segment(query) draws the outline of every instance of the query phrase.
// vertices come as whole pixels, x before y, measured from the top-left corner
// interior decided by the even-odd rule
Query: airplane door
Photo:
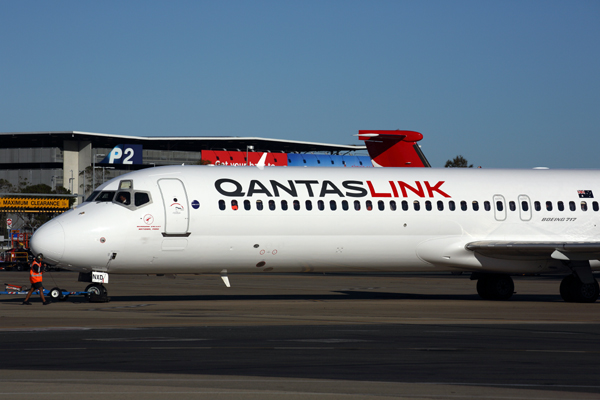
[[[520,214],[521,220],[526,221],[527,221],[531,220],[532,216],[531,203],[529,197],[525,195],[519,195],[518,199],[519,201],[520,209]]]
[[[165,225],[163,235],[189,235],[188,231],[189,221],[189,208],[186,191],[182,181],[178,179],[169,178],[165,179],[160,179],[158,183],[161,193],[165,210]]]
[[[494,195],[493,199],[494,205],[494,211],[496,220],[500,221],[504,221],[506,218],[507,213],[506,211],[505,200],[503,196],[501,195]]]

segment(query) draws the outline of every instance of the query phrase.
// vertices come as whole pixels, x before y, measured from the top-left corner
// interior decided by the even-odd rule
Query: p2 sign
[[[124,165],[143,164],[143,155],[142,157],[143,146],[141,145],[120,144],[114,147],[110,152],[99,164],[126,164]]]

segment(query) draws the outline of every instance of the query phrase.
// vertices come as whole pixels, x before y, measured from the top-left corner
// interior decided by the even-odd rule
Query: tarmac
[[[508,301],[484,301],[476,294],[475,283],[466,275],[434,274],[230,274],[231,288],[226,288],[218,275],[182,275],[174,279],[153,276],[111,275],[107,286],[110,303],[89,303],[84,297],[74,297],[44,307],[36,294],[30,306],[21,305],[24,296],[0,295],[0,398],[74,398],[173,399],[457,399],[600,399],[600,381],[597,377],[600,352],[600,303],[578,304],[563,302],[558,292],[560,277],[515,277],[515,295]],[[78,281],[76,272],[51,272],[44,274],[44,287],[79,291],[87,285]],[[28,284],[27,272],[0,272],[6,284]]]

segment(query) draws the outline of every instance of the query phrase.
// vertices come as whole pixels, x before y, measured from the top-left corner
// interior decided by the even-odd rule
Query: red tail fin
[[[371,158],[374,166],[379,167],[431,167],[425,156],[416,142],[420,141],[424,136],[420,133],[412,131],[390,130],[359,130],[359,139],[364,140]]]

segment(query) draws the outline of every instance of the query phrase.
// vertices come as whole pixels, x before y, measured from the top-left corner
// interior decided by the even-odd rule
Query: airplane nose
[[[35,254],[43,253],[45,259],[52,261],[58,262],[63,255],[65,244],[65,234],[62,225],[57,221],[50,221],[38,229],[31,238],[30,246],[34,253]]]

